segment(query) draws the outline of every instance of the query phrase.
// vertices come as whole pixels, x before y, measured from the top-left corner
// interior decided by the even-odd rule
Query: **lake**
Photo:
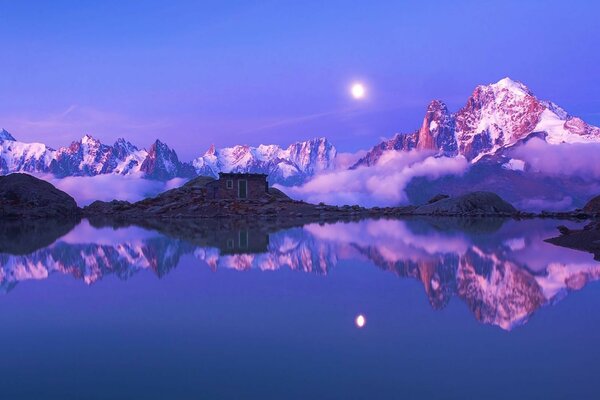
[[[371,220],[264,229],[253,224],[215,229],[205,222],[198,223],[207,229],[179,229],[177,225],[158,231],[145,227],[92,224],[85,220],[75,226],[56,224],[6,226],[0,234],[0,341],[2,345],[0,379],[3,399],[284,399],[539,399],[598,399],[600,302],[600,264],[588,253],[553,246],[542,240],[557,235],[556,225],[581,226],[573,222],[546,220],[467,220],[448,218],[399,220]]]

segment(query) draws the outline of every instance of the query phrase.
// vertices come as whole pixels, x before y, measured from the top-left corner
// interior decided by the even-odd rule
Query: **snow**
[[[266,145],[262,144],[256,147],[240,145],[211,151],[203,156],[196,158],[192,163],[197,172],[206,174],[210,171],[214,176],[221,172],[263,172],[268,171],[272,177],[288,180],[296,177],[300,180],[319,171],[334,168],[334,161],[336,154],[335,148],[327,142],[326,138],[318,138],[303,142],[293,143],[285,149],[277,145]]]
[[[547,109],[542,112],[540,120],[533,131],[541,132],[545,132],[548,134],[546,141],[551,144],[570,143],[583,143],[600,142],[599,138],[592,136],[577,135],[564,128],[565,120],[561,119],[560,116],[548,109]]]
[[[430,132],[435,130],[436,128],[437,130],[438,125],[436,121],[431,121],[429,127]]]
[[[510,159],[509,161],[502,165],[502,168],[509,170],[518,171],[524,171],[525,169],[525,161],[517,159]]]
[[[504,89],[508,90],[514,93],[524,95],[529,93],[529,89],[523,84],[521,82],[515,81],[508,77],[506,77],[493,84],[489,85],[491,87],[496,91]]]

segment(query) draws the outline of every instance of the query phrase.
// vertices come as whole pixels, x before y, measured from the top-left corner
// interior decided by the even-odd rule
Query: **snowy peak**
[[[143,150],[122,138],[118,139],[112,146],[104,144],[89,134],[84,135],[79,141],[74,141],[68,146],[54,150],[40,143],[24,143],[15,141],[13,137],[6,132],[0,142],[0,174],[6,174],[16,172],[43,173],[50,173],[59,178],[73,176],[94,176],[103,174],[136,175],[156,179],[170,179],[176,177],[191,177],[196,175],[191,165],[180,162],[176,153],[163,143],[157,140],[150,148],[150,152]],[[145,169],[141,168],[145,161]]]
[[[539,100],[526,85],[506,77],[495,83],[477,86],[463,108],[451,115],[444,104],[438,100],[430,102],[420,129],[416,132],[398,135],[375,146],[353,167],[374,165],[384,151],[393,150],[405,151],[415,149],[433,151],[446,156],[462,155],[472,162],[476,162],[487,154],[493,154],[501,149],[516,145],[534,133],[545,132],[545,140],[550,144],[600,142],[600,129],[589,125],[579,118],[571,116],[559,106],[549,101]]]
[[[0,141],[5,141],[3,140],[12,141],[16,141],[16,140],[9,132],[4,129],[1,129],[0,132]]]
[[[496,91],[506,90],[514,92],[532,95],[532,94],[528,87],[521,82],[515,81],[508,77],[505,77],[497,82],[487,86]]]
[[[456,128],[456,136],[460,153],[470,160],[476,159],[485,154],[492,153],[501,147],[513,144],[533,132],[545,108],[542,103],[535,98],[529,89],[520,83],[505,78],[497,83],[488,85],[478,86],[468,100],[465,106],[455,114]]]
[[[277,145],[260,145],[256,147],[241,145],[219,149],[215,149],[213,145],[204,155],[194,160],[193,165],[198,175],[217,176],[219,172],[241,172],[262,173],[269,174],[269,182],[290,185],[302,183],[318,172],[333,168],[336,155],[336,148],[325,138],[316,138],[303,142],[293,143],[285,149]]]

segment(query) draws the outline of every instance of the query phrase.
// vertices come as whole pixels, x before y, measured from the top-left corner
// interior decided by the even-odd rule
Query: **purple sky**
[[[477,84],[494,82],[505,76],[524,82],[541,98],[552,100],[590,123],[600,125],[600,23],[600,3],[589,1],[503,1],[493,2],[319,1],[288,2],[278,1],[199,1],[92,2],[70,1],[35,2],[0,0],[0,43],[3,57],[0,63],[0,124],[22,141],[40,141],[58,147],[89,133],[109,143],[122,135],[143,148],[158,137],[173,146],[185,161],[204,152],[212,142],[221,147],[236,144],[287,143],[325,135],[342,151],[352,151],[371,146],[381,137],[417,129],[430,99],[443,99],[453,111],[460,107]],[[354,79],[366,83],[369,98],[359,102],[351,100],[348,90]]]

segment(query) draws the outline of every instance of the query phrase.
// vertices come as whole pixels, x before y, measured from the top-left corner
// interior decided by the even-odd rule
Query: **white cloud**
[[[278,187],[294,198],[299,198],[313,203],[324,202],[330,204],[360,204],[366,206],[381,206],[402,204],[407,202],[406,187],[411,180],[416,177],[425,177],[433,179],[446,175],[462,175],[468,167],[468,162],[461,156],[452,158],[442,157],[435,157],[429,152],[412,151],[406,152],[389,151],[383,154],[375,166],[367,167],[362,167],[352,170],[339,170],[318,175],[304,185],[290,188]]]
[[[96,200],[109,201],[114,199],[119,200],[124,200],[132,202],[141,200],[147,197],[155,196],[161,192],[180,186],[188,180],[181,178],[175,178],[166,182],[145,179],[135,176],[126,176],[109,174],[90,177],[75,177],[57,178],[53,176],[38,176],[39,178],[47,180],[59,189],[74,197],[79,206],[84,206],[89,204]]]
[[[600,151],[600,143],[577,143],[549,144],[541,139],[535,138],[523,145],[515,149],[513,153],[516,157],[525,161],[533,170],[556,176],[576,176],[584,178],[600,178],[600,163],[596,161]]]

